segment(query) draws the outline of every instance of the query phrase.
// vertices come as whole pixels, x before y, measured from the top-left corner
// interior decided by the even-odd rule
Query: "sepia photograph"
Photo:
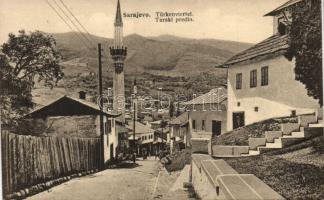
[[[0,196],[6,200],[244,200],[324,200],[324,136],[323,103],[322,15],[323,2],[318,0],[81,0],[0,0],[0,163]]]

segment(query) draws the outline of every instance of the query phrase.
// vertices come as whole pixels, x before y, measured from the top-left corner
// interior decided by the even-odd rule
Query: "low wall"
[[[192,154],[191,173],[191,180],[195,191],[199,198],[204,200],[231,199],[273,199],[282,200],[285,199],[273,190],[267,185],[259,179],[252,174],[239,174],[230,166],[222,159],[215,160],[210,156],[202,154]]]
[[[218,145],[214,145],[211,147],[212,151],[212,156],[219,157],[233,157],[240,156],[242,154],[248,154],[249,152],[249,146],[234,146]]]
[[[208,189],[207,190],[210,192],[214,191],[213,190],[212,186],[210,185],[206,176],[202,176],[202,168],[201,161],[204,160],[212,160],[212,157],[208,155],[202,154],[193,154],[192,157],[192,162],[191,167],[192,173],[191,171],[192,180],[191,178],[192,184],[197,195],[201,198],[205,197],[207,195],[208,197],[208,194],[206,194],[206,188],[210,188]]]
[[[211,139],[203,138],[191,138],[192,149],[192,153],[204,153],[208,154],[208,147],[210,140]]]

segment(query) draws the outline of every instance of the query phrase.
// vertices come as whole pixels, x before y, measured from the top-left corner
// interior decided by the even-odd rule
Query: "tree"
[[[309,95],[316,99],[318,99],[321,106],[323,105],[323,96],[322,73],[322,41],[321,32],[322,34],[321,25],[321,0],[306,0],[301,2],[299,6],[294,8],[292,14],[292,21],[289,33],[290,43],[289,51],[288,51],[290,58],[295,57],[296,63],[295,71],[296,75],[296,79],[305,85]]]
[[[60,67],[59,62],[61,58],[60,54],[56,48],[56,43],[53,37],[49,35],[46,35],[38,31],[27,34],[24,30],[20,30],[17,36],[10,32],[8,41],[1,46],[0,63],[0,81],[1,85],[0,94],[0,102],[2,106],[2,113],[4,123],[10,124],[27,112],[29,108],[33,107],[31,92],[34,85],[34,81],[42,82],[46,86],[53,87],[64,75]]]

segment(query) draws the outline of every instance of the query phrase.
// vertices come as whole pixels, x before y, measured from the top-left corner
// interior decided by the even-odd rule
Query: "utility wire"
[[[88,35],[89,36],[90,36],[90,34],[87,30],[78,19],[68,7],[63,1],[64,0],[60,0],[61,3],[70,14],[71,15],[72,15],[75,20]],[[93,45],[97,42],[93,41],[90,37],[89,38],[91,41]]]
[[[73,39],[77,39],[75,37],[76,34],[76,36],[79,37],[79,35],[77,35],[74,30],[70,25],[68,22],[67,24],[67,22],[60,14],[49,2],[50,1],[46,0],[46,2],[50,7],[57,15],[57,17],[58,15],[60,19],[69,27],[73,34],[74,32],[75,36],[74,34],[73,36]]]
[[[65,16],[65,17],[69,19],[73,26],[77,29],[79,33],[85,40],[87,42],[90,44],[90,48],[88,46],[87,44],[87,46],[89,49],[91,49],[92,45],[91,41],[84,35],[80,29],[74,22],[67,14],[62,8],[56,1],[57,0],[53,0],[53,1],[56,5],[62,12]]]

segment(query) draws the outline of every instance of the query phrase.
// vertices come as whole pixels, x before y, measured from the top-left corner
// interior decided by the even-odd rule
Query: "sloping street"
[[[65,183],[52,188],[48,190],[28,198],[30,200],[42,200],[46,199],[55,200],[83,200],[89,199],[104,200],[118,200],[129,199],[133,200],[152,199],[155,185],[158,173],[158,161],[150,160],[136,162],[140,165],[134,168],[110,169],[99,172],[95,174],[73,179]]]

